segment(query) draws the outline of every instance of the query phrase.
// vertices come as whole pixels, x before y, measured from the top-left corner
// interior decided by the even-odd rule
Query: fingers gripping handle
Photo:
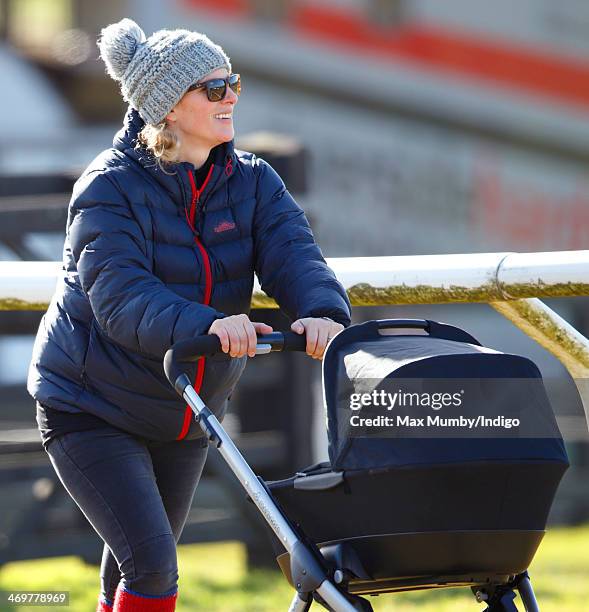
[[[194,362],[203,356],[211,356],[221,352],[221,343],[217,335],[209,334],[175,343],[165,354],[163,365],[165,373],[170,383],[182,398],[187,385],[191,384],[190,380],[181,367],[181,363]],[[291,332],[275,332],[269,334],[258,336],[258,345],[263,344],[270,345],[272,351],[306,351],[306,340],[305,335],[301,335]]]

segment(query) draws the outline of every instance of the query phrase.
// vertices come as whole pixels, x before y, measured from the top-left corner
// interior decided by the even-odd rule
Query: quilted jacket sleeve
[[[308,222],[303,212],[286,189],[282,180],[269,164],[258,158],[256,164],[258,174],[257,201],[254,226],[255,270],[263,290],[277,301],[279,305],[293,320],[304,317],[314,317],[327,316],[347,327],[350,323],[350,303],[343,288],[327,265],[315,241]]]
[[[186,300],[169,289],[153,274],[151,261],[148,257],[146,239],[126,200],[107,173],[94,173],[81,178],[76,185],[69,212],[68,237],[82,287],[88,297],[94,315],[103,332],[112,340],[128,349],[160,360],[175,341],[206,333],[214,320],[225,316],[211,307]]]

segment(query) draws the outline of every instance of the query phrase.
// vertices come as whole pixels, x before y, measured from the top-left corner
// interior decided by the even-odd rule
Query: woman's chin
[[[234,132],[233,128],[230,129],[218,130],[212,135],[208,141],[211,147],[218,146],[220,144],[232,141],[234,138]]]
[[[222,138],[221,142],[228,142],[232,140],[233,140],[235,134],[232,126],[231,127],[224,130],[220,136]]]

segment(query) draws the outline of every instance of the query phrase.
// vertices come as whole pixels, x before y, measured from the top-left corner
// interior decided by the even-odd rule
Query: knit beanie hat
[[[222,48],[211,41],[206,35],[186,30],[159,30],[147,38],[141,28],[132,19],[124,18],[119,22],[108,26],[102,30],[98,43],[101,57],[105,63],[108,74],[119,83],[124,100],[130,103],[139,113],[146,123],[159,124],[179,101],[190,86],[215,70],[224,67],[231,73],[230,60]]]

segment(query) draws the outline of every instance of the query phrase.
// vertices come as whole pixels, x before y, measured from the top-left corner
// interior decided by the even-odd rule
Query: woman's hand
[[[322,360],[325,349],[329,341],[337,334],[344,329],[343,325],[326,318],[316,318],[309,317],[296,320],[291,326],[291,330],[299,334],[306,333],[306,353],[315,359]]]
[[[231,357],[241,357],[245,355],[252,357],[256,355],[257,334],[267,334],[272,332],[273,328],[266,324],[258,322],[252,322],[246,314],[239,314],[215,320],[208,330],[208,334],[214,334],[218,336],[220,340],[222,349],[224,353],[229,353]]]

